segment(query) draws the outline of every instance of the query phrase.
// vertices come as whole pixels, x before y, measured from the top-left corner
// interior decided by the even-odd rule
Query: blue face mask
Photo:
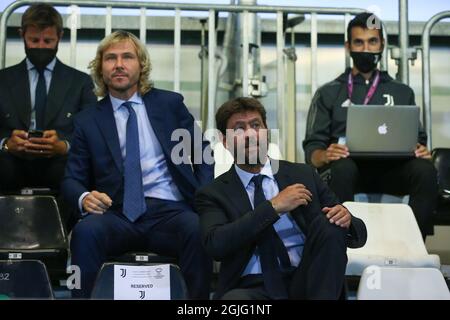
[[[378,62],[381,60],[382,52],[357,52],[351,51],[350,54],[353,60],[354,65],[360,72],[367,73],[374,70],[377,66]]]

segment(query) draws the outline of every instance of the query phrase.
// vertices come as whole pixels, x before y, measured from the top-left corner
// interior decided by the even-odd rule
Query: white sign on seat
[[[162,264],[164,265],[144,266],[120,265],[114,265],[114,300],[171,300],[170,281],[170,264]]]

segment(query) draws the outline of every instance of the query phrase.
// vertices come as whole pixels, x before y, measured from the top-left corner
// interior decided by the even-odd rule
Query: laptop
[[[418,139],[419,121],[420,111],[418,106],[392,106],[370,105],[354,105],[348,107],[347,115],[346,138],[346,144],[349,149],[350,157],[381,157],[404,158],[415,157],[414,153]]]

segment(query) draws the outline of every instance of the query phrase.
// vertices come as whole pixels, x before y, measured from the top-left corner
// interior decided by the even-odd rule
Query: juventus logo
[[[387,94],[383,94],[383,96],[386,100],[385,104],[383,105],[388,106],[393,106],[395,105],[394,98],[392,95]]]
[[[127,277],[126,276],[126,269],[121,268],[120,270],[121,272],[120,276],[123,278]]]

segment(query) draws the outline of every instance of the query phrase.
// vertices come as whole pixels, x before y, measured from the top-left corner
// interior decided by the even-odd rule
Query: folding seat
[[[432,161],[437,171],[438,175],[439,194],[438,198],[438,202],[436,211],[433,221],[435,225],[450,225],[450,148],[437,148],[432,151]]]
[[[68,249],[67,237],[63,227],[55,199],[51,196],[0,196],[0,260],[17,260],[28,259],[41,260],[46,266],[51,277],[54,274],[65,273],[67,263]]]
[[[0,296],[4,299],[53,299],[54,297],[48,274],[45,266],[41,261],[35,260],[22,260],[18,261],[12,260],[0,260]]]
[[[119,270],[124,270],[128,267],[134,267],[133,271],[136,278],[129,280],[129,286],[135,281],[138,283],[142,283],[143,279],[149,284],[157,281],[155,278],[167,276],[158,272],[158,267],[163,265],[160,263],[112,263],[108,262],[103,265],[97,277],[91,296],[92,299],[119,299],[115,294],[115,286],[118,285],[115,279],[120,276],[126,277],[133,276]],[[183,277],[178,266],[171,264],[166,264],[168,267],[170,275],[169,276],[170,300],[188,299],[188,291]],[[139,294],[137,289],[135,296],[128,296],[123,299],[145,299],[145,295]],[[156,271],[148,272],[147,267],[150,266],[154,267]],[[150,295],[146,297],[152,299]],[[120,275],[116,274],[121,271]]]
[[[450,292],[443,276],[440,270],[432,268],[414,268],[369,266],[363,271],[359,285],[357,295],[357,300],[450,300]]]
[[[346,274],[350,276],[359,276],[367,266],[373,265],[382,266],[411,267],[417,267],[440,268],[440,261],[439,256],[432,254],[428,254],[415,218],[411,208],[405,204],[395,204],[383,203],[379,204],[371,203],[345,202],[344,204],[354,216],[362,219],[366,224],[368,236],[366,244],[361,248],[347,250],[348,262]]]

